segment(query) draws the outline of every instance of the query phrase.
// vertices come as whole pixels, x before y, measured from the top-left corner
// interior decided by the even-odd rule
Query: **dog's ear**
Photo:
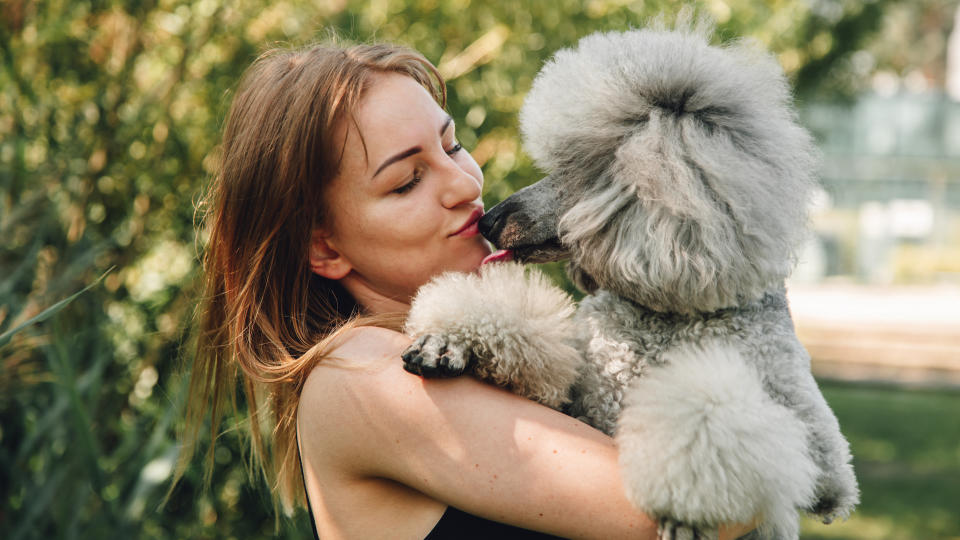
[[[694,198],[684,207],[668,201],[668,197],[656,198],[638,195],[637,191],[611,179],[601,194],[574,206],[561,218],[562,241],[571,247],[570,275],[579,286],[588,292],[601,288],[632,299],[643,305],[657,310],[689,313],[713,311],[762,294],[770,284],[743,254],[735,225],[719,210],[703,199]],[[693,182],[678,171],[660,171],[678,182]],[[602,222],[595,218],[600,207],[615,210]],[[686,210],[697,209],[698,215]]]
[[[759,298],[765,291],[783,281],[793,267],[794,253],[806,233],[806,199],[809,195],[809,169],[779,171],[768,162],[742,149],[722,130],[703,126],[697,118],[654,109],[644,127],[622,143],[610,168],[561,219],[562,241],[572,247],[574,264],[570,266],[578,283],[609,289],[655,309],[685,312],[711,311]]]

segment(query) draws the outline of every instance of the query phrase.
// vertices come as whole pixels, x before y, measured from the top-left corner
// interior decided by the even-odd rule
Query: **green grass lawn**
[[[839,419],[842,430],[851,444],[855,468],[861,491],[861,503],[848,521],[825,525],[809,519],[804,520],[802,535],[803,539],[960,539],[960,390],[909,390],[901,388],[858,385],[821,381],[823,393]]]

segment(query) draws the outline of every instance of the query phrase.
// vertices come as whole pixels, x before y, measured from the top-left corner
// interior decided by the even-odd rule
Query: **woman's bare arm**
[[[467,377],[452,379],[422,379],[404,371],[398,354],[410,343],[406,336],[385,330],[360,328],[335,353],[351,366],[346,369],[324,368],[307,382],[300,406],[325,411],[308,422],[301,421],[302,429],[324,431],[324,459],[334,460],[339,468],[359,478],[378,477],[392,479],[437,500],[488,519],[571,538],[656,538],[656,523],[630,505],[622,489],[614,440],[576,419]]]

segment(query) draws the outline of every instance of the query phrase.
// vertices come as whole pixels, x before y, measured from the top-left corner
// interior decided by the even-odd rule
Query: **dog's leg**
[[[459,336],[452,334],[438,334],[428,333],[417,338],[415,342],[402,353],[405,368],[412,373],[427,377],[455,377],[460,375],[466,370],[470,363],[472,352],[469,344],[458,340]]]
[[[798,538],[797,508],[809,504],[813,499],[817,469],[807,452],[807,428],[790,409],[770,399],[755,368],[747,364],[737,346],[714,340],[699,346],[684,345],[663,354],[664,364],[653,366],[630,386],[616,433],[626,491],[635,505],[671,525],[668,529],[714,535],[719,524],[760,522],[759,531],[765,537]]]
[[[719,540],[719,529],[715,528],[699,528],[692,526],[686,525],[670,518],[660,518],[658,522],[658,540]]]
[[[550,283],[538,272],[531,270],[528,275],[520,264],[504,263],[483,266],[479,275],[451,273],[442,275],[421,288],[413,302],[405,330],[416,341],[402,354],[406,370],[425,376],[454,376],[465,372],[557,409],[569,399],[569,389],[577,375],[583,357],[573,346],[573,302],[564,292]]]
[[[818,474],[815,501],[804,509],[828,523],[837,518],[846,519],[859,500],[859,492],[851,461],[851,456],[848,443],[841,433],[837,419],[826,402],[809,369],[809,355],[792,333],[788,340],[778,343],[778,349],[793,352],[789,363],[795,369],[786,369],[787,362],[778,362],[778,367],[765,379],[767,389],[774,399],[785,404],[795,411],[797,417],[807,425],[809,436],[809,452],[818,469]]]

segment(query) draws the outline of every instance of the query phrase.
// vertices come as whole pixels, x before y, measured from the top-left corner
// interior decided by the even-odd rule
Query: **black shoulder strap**
[[[314,534],[315,539],[319,540],[319,535],[311,505],[310,506],[309,496],[307,489],[302,457],[300,448],[299,431],[297,428],[296,431],[297,446],[298,458],[300,462],[301,474],[303,483],[305,499],[307,503],[307,509]]]

